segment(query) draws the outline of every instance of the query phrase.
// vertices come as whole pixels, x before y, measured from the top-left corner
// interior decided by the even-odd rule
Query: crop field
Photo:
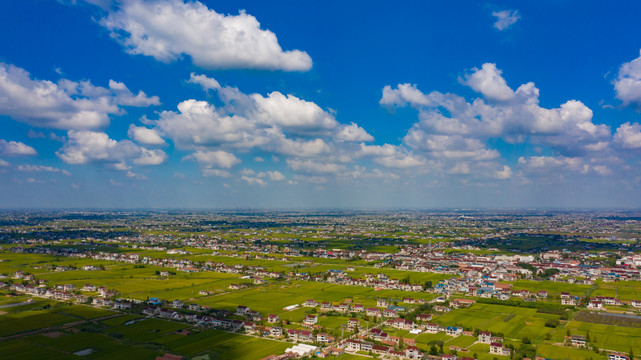
[[[627,352],[632,348],[636,354],[641,350],[641,328],[636,328],[621,326],[588,323],[579,321],[570,321],[562,331],[556,331],[552,339],[563,343],[563,338],[569,330],[572,335],[588,335],[588,331],[591,346],[594,345],[604,349]]]
[[[525,289],[535,293],[539,291],[547,291],[549,295],[560,295],[561,292],[567,292],[574,296],[583,296],[591,287],[590,285],[568,284],[569,283],[546,281],[520,280],[513,282],[513,290],[520,290]]]
[[[237,359],[242,360],[259,359],[273,353],[281,353],[287,348],[293,346],[289,343],[253,337],[228,333],[215,330],[208,330],[197,334],[177,337],[171,341],[164,343],[167,348],[176,353],[183,354],[190,356],[206,352],[212,354],[214,359],[221,359],[230,360]]]
[[[197,303],[223,309],[235,310],[238,305],[244,305],[263,313],[280,315],[284,313],[283,308],[290,305],[303,303],[308,299],[313,299],[319,302],[341,302],[348,298],[353,299],[353,303],[362,304],[366,307],[375,306],[377,298],[403,299],[405,296],[430,300],[436,296],[433,294],[386,290],[377,291],[371,288],[297,281],[289,283],[281,281],[275,281],[269,285],[241,290],[229,293],[212,295],[199,299]]]
[[[544,344],[539,346],[537,350],[538,354],[544,357],[552,359],[584,360],[586,359],[601,360],[607,359],[607,356],[604,354],[598,354],[593,351],[582,349],[578,349],[565,346],[558,346],[552,345]]]
[[[113,327],[108,330],[108,334],[121,334],[123,337],[139,343],[144,343],[180,329],[184,329],[189,327],[189,325],[176,322],[168,321],[157,319],[147,319],[135,322],[129,325],[124,325]]]
[[[637,300],[641,299],[641,282],[637,281],[621,281],[619,282],[599,282],[599,288],[595,290],[592,296],[601,296],[616,297],[619,299],[633,300]]]
[[[554,315],[537,313],[537,309],[531,309],[499,305],[481,304],[474,304],[471,307],[454,311],[439,317],[434,321],[444,325],[459,325],[465,328],[491,331],[493,333],[503,333],[506,338],[519,340],[526,336],[532,340],[541,338],[552,329],[545,327],[545,322],[550,318],[559,317]]]

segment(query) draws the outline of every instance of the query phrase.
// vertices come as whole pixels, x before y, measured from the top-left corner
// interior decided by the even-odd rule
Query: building
[[[491,343],[490,345],[490,349],[489,353],[492,354],[496,355],[509,356],[511,352],[512,351],[508,348],[504,347],[503,344],[499,343]]]
[[[584,336],[580,335],[572,335],[570,339],[570,342],[573,347],[587,347],[587,342]]]

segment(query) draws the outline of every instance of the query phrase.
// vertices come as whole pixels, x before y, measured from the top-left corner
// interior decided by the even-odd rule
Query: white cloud
[[[502,71],[498,69],[494,63],[484,63],[481,69],[474,68],[472,74],[466,74],[464,77],[463,84],[467,85],[476,91],[481,93],[487,98],[491,100],[502,101],[508,101],[514,98],[515,94],[513,90],[508,86],[505,80],[501,75]]]
[[[613,142],[624,149],[641,149],[641,124],[637,123],[630,124],[628,121],[619,127],[616,131],[613,138]]]
[[[36,150],[32,147],[25,144],[21,142],[11,141],[7,141],[0,138],[0,154],[8,156],[15,156],[26,155],[28,156],[33,155],[37,155]]]
[[[45,172],[62,173],[63,175],[70,176],[71,174],[69,171],[62,169],[52,167],[48,166],[38,165],[31,165],[28,164],[24,165],[19,165],[17,168],[18,171],[25,172]]]
[[[560,170],[586,173],[589,169],[589,165],[584,163],[583,159],[578,157],[565,157],[561,156],[557,157],[547,156],[533,156],[531,157],[520,157],[518,160],[519,167],[529,173],[536,173],[546,175],[551,171],[556,170],[556,171]]]
[[[498,171],[495,172],[495,178],[500,179],[510,179],[513,173],[511,169],[508,165],[504,165],[502,170]]]
[[[128,131],[128,136],[133,140],[143,145],[152,146],[160,146],[166,144],[165,140],[161,138],[156,129],[151,129],[144,127],[140,127],[130,124]]]
[[[210,90],[216,90],[221,89],[221,86],[217,80],[202,74],[196,75],[193,71],[190,75],[190,79],[186,82],[200,85],[205,91]]]
[[[2,159],[0,159],[0,167],[7,167],[11,164],[10,163]]]
[[[72,130],[68,132],[68,141],[56,154],[65,162],[71,164],[86,164],[96,162],[102,162],[117,170],[123,171],[127,171],[131,168],[125,163],[128,159],[139,165],[157,165],[163,162],[166,158],[166,154],[161,150],[150,150],[139,146],[128,140],[117,141],[110,138],[106,133],[90,131],[78,131]]]
[[[255,17],[242,11],[237,15],[225,15],[217,13],[198,1],[166,0],[151,1],[143,0],[128,0],[120,3],[120,8],[100,20],[100,24],[111,31],[111,36],[119,41],[129,54],[143,54],[164,62],[172,62],[185,55],[189,55],[195,65],[208,69],[227,68],[239,68],[296,71],[305,71],[311,69],[312,61],[307,53],[299,50],[283,51],[274,33],[268,30],[263,30]]]
[[[451,174],[463,175],[470,174],[471,170],[469,164],[465,162],[457,162],[454,167],[449,170],[448,173]]]
[[[492,16],[496,17],[497,21],[494,23],[494,27],[500,31],[502,31],[506,29],[515,23],[521,18],[517,10],[504,10],[502,11],[493,11]]]
[[[210,167],[213,166],[228,169],[241,162],[234,154],[220,150],[214,151],[203,151],[199,150],[192,154],[185,157],[184,159],[191,159],[195,160],[202,165]]]
[[[252,177],[244,175],[242,175],[241,178],[241,180],[245,181],[247,184],[252,185],[266,186],[267,184],[265,181],[257,177]]]
[[[392,106],[405,106],[409,104],[413,106],[433,106],[434,103],[429,96],[422,93],[415,84],[409,84],[399,84],[396,89],[393,89],[388,85],[383,88],[382,97],[379,102],[381,105]]]
[[[286,180],[285,176],[281,173],[278,171],[266,171],[266,176],[272,181],[282,181]]]
[[[621,65],[617,78],[613,82],[617,98],[623,101],[624,106],[635,102],[639,106],[641,106],[641,54],[639,57],[631,61]]]
[[[442,94],[435,91],[428,94],[412,94],[415,99],[426,98],[430,100],[421,102],[404,98],[401,90],[408,84],[399,84],[395,90],[390,87],[387,91],[397,93],[399,97],[390,103],[398,106],[411,105],[419,110],[419,121],[410,129],[404,141],[413,148],[433,151],[432,147],[424,145],[434,136],[453,136],[457,135],[477,141],[486,141],[491,138],[500,137],[511,143],[530,142],[550,147],[566,156],[574,156],[588,152],[602,150],[606,148],[611,137],[609,126],[593,124],[592,111],[580,101],[574,100],[567,101],[558,108],[547,109],[539,106],[539,91],[532,82],[521,85],[515,92],[511,90],[494,64],[484,64],[481,68],[466,76],[461,82],[483,95],[485,99],[475,99],[468,103],[464,98],[453,94]],[[490,158],[491,153],[485,153]],[[477,151],[482,147],[476,146]]]
[[[133,160],[134,163],[140,165],[158,165],[163,163],[167,159],[167,155],[164,151],[157,149],[147,149],[140,147],[140,156]]]
[[[116,103],[120,105],[128,106],[143,107],[147,107],[153,105],[160,105],[160,99],[156,96],[149,97],[142,91],[140,91],[135,95],[128,89],[124,83],[113,81],[115,80],[109,80],[109,88],[113,93],[116,99]]]
[[[354,123],[349,124],[351,125],[342,125],[339,131],[336,136],[337,141],[356,142],[369,142],[374,141],[374,137],[369,134],[362,128]]]
[[[34,126],[51,128],[85,130],[106,127],[109,123],[109,115],[122,113],[120,106],[148,106],[160,103],[157,97],[148,97],[141,91],[135,96],[121,83],[110,81],[110,89],[92,85],[89,81],[78,82],[62,79],[57,84],[46,80],[33,80],[27,71],[18,67],[0,62],[0,114],[6,115]]]
[[[259,163],[265,162],[265,159],[261,157],[258,157],[258,156],[254,158],[255,163],[256,162],[261,162]]]
[[[255,102],[256,105],[252,112],[251,116],[256,118],[265,123],[271,125],[277,125],[289,131],[299,133],[315,133],[334,129],[339,124],[332,115],[322,109],[314,103],[303,100],[291,95],[285,95],[277,91],[269,94],[267,98],[257,94],[252,94],[251,97]]]
[[[337,173],[345,168],[343,165],[336,164],[332,163],[322,163],[310,160],[290,159],[286,161],[288,165],[292,170],[307,173],[317,174],[328,173]]]

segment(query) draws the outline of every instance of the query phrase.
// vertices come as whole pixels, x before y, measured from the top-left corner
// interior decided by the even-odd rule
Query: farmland
[[[366,350],[330,355],[335,347],[346,349],[346,339],[365,344],[385,345],[389,351],[420,351],[424,356],[456,354],[484,360],[538,356],[554,359],[605,359],[610,351],[641,353],[641,329],[635,316],[641,315],[632,301],[641,300],[641,275],[631,264],[636,260],[631,226],[612,227],[627,239],[613,242],[592,239],[584,227],[579,236],[551,230],[532,235],[519,232],[556,223],[545,217],[510,217],[501,213],[471,221],[457,215],[419,213],[293,216],[223,213],[211,222],[206,214],[142,215],[68,220],[63,217],[37,225],[32,222],[16,222],[6,228],[5,241],[0,243],[0,296],[0,349],[4,358],[63,359],[154,358],[168,352],[189,359],[257,359],[281,354],[297,342],[311,344],[335,359],[362,359],[373,354]],[[489,332],[510,356],[491,354],[489,343],[479,341],[478,332]],[[572,335],[588,339],[584,347],[571,346]],[[600,304],[599,313],[587,307],[590,302]],[[509,232],[505,227],[504,216],[512,221]],[[77,238],[90,229],[94,237]],[[583,217],[574,226],[586,227]],[[596,216],[592,222],[609,225]],[[419,321],[419,316],[430,316],[429,321]],[[386,338],[373,334],[377,328]],[[564,213],[557,218],[570,221]],[[356,329],[347,325],[356,320]]]

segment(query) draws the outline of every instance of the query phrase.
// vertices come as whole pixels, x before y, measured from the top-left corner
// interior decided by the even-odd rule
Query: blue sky
[[[12,0],[0,2],[0,207],[204,207],[211,208],[420,207],[641,207],[641,31],[637,25],[641,4],[629,1],[615,6],[598,1],[410,2],[399,5],[386,2],[330,2],[266,1],[102,0]]]

